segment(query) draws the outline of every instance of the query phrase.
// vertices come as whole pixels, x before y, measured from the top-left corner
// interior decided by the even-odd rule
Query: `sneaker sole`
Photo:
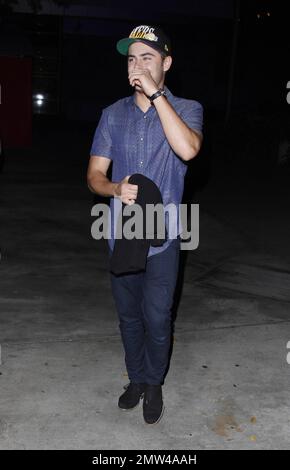
[[[144,420],[145,424],[149,426],[152,426],[158,424],[162,418],[165,410],[165,406],[163,405],[161,413],[158,419],[158,420],[153,423],[149,423]]]

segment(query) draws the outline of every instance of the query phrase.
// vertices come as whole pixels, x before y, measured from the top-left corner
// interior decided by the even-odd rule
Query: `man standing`
[[[196,101],[175,97],[164,84],[166,73],[172,65],[171,47],[169,39],[160,28],[146,25],[134,27],[128,38],[121,39],[117,44],[118,52],[128,57],[128,82],[134,89],[133,95],[118,101],[104,109],[94,137],[88,171],[88,185],[91,190],[99,195],[111,197],[111,208],[116,197],[125,204],[134,204],[138,193],[138,186],[127,182],[132,173],[140,173],[149,178],[157,185],[161,193],[164,206],[171,204],[178,206],[181,202],[184,184],[184,178],[187,168],[186,162],[195,157],[199,151],[202,140],[202,106]],[[118,276],[111,274],[112,291],[119,317],[121,334],[125,352],[125,360],[130,383],[125,392],[120,396],[118,406],[124,410],[134,409],[143,397],[143,414],[145,422],[149,424],[157,423],[162,417],[164,408],[162,393],[162,387],[169,357],[171,330],[171,310],[177,277],[179,260],[180,239],[177,235],[174,239],[169,239],[160,247],[150,247],[145,270],[135,273],[125,274]],[[111,160],[113,162],[112,182],[106,176]],[[109,242],[112,251],[115,245],[112,238]]]

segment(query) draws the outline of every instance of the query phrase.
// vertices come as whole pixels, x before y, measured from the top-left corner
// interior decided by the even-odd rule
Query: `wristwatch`
[[[156,98],[160,96],[165,96],[166,98],[166,94],[165,90],[163,90],[159,89],[158,91],[154,93],[150,98],[149,96],[150,103],[153,104],[153,102]]]

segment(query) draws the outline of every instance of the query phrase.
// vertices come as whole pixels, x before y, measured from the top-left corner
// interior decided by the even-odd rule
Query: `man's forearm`
[[[155,107],[160,119],[167,139],[174,152],[184,160],[186,161],[192,159],[199,152],[201,141],[201,136],[186,125],[165,97],[161,96],[154,101]]]
[[[111,197],[116,195],[116,188],[118,183],[114,183],[109,180],[101,171],[95,171],[93,176],[89,177],[87,181],[89,189],[93,192],[99,195],[106,197]]]

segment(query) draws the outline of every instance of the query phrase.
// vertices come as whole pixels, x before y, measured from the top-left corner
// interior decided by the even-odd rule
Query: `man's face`
[[[160,53],[156,50],[146,44],[139,42],[135,42],[130,45],[128,52],[128,74],[135,68],[137,67],[149,70],[150,74],[155,82],[159,87],[163,83],[165,74],[164,65],[164,61]],[[141,86],[137,85],[134,87],[137,91],[141,90]]]

